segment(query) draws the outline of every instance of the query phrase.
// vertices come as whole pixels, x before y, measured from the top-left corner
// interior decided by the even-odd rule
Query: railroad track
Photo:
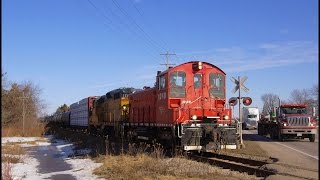
[[[262,161],[233,156],[214,153],[208,152],[204,152],[202,153],[189,153],[188,155],[191,159],[202,162],[206,162],[210,164],[218,166],[223,168],[228,169],[235,171],[241,172],[241,173],[245,172],[249,174],[250,175],[254,175],[258,177],[264,177],[264,178],[268,176],[277,174],[277,172],[265,169],[263,166],[270,163],[263,161]]]

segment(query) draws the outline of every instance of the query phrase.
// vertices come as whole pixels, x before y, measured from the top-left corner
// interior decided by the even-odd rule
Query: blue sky
[[[138,88],[145,86],[153,86],[157,70],[165,70],[165,66],[159,65],[165,63],[165,57],[159,54],[168,52],[177,54],[170,57],[170,63],[178,64],[193,60],[207,61],[218,66],[227,73],[227,98],[234,96],[231,91],[235,85],[230,81],[230,77],[247,76],[246,86],[250,89],[249,93],[244,93],[243,96],[250,96],[253,100],[252,106],[262,108],[261,95],[268,93],[273,93],[279,95],[281,99],[288,99],[293,89],[310,88],[318,83],[319,62],[318,55],[318,14],[318,0],[254,0],[232,1],[203,0],[199,1],[183,0],[60,0],[2,0],[2,70],[6,72],[9,80],[20,82],[30,80],[39,86],[42,90],[41,98],[46,102],[48,113],[53,113],[57,107],[65,103],[69,105],[87,96],[104,94],[110,90],[120,87],[127,86]]]

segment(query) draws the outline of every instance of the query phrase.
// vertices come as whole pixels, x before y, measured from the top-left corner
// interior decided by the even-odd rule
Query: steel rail
[[[268,176],[277,174],[277,172],[265,169],[262,166],[269,163],[268,162],[249,159],[231,156],[225,155],[220,155],[212,153],[204,153],[204,155],[209,155],[207,156],[196,155],[191,153],[187,155],[192,159],[201,162],[206,162],[212,165],[215,165],[223,168],[228,169],[235,171],[241,172],[241,173],[245,172],[249,174],[250,175],[254,175],[258,177],[264,177],[264,178]]]

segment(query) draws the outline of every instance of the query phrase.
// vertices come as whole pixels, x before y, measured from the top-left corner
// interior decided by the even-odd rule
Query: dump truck
[[[273,139],[277,139],[283,141],[286,139],[291,139],[295,138],[300,139],[309,138],[310,142],[315,142],[315,136],[317,132],[317,128],[316,121],[314,117],[315,111],[313,107],[312,115],[309,115],[307,111],[307,106],[304,104],[283,104],[278,107],[273,108],[273,110],[267,115],[261,118],[258,123],[258,135],[269,135]]]

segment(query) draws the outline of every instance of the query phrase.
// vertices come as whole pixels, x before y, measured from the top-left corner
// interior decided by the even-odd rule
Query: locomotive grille
[[[310,121],[310,118],[305,116],[306,117],[297,117],[293,116],[295,117],[289,117],[287,118],[289,126],[308,126]]]

